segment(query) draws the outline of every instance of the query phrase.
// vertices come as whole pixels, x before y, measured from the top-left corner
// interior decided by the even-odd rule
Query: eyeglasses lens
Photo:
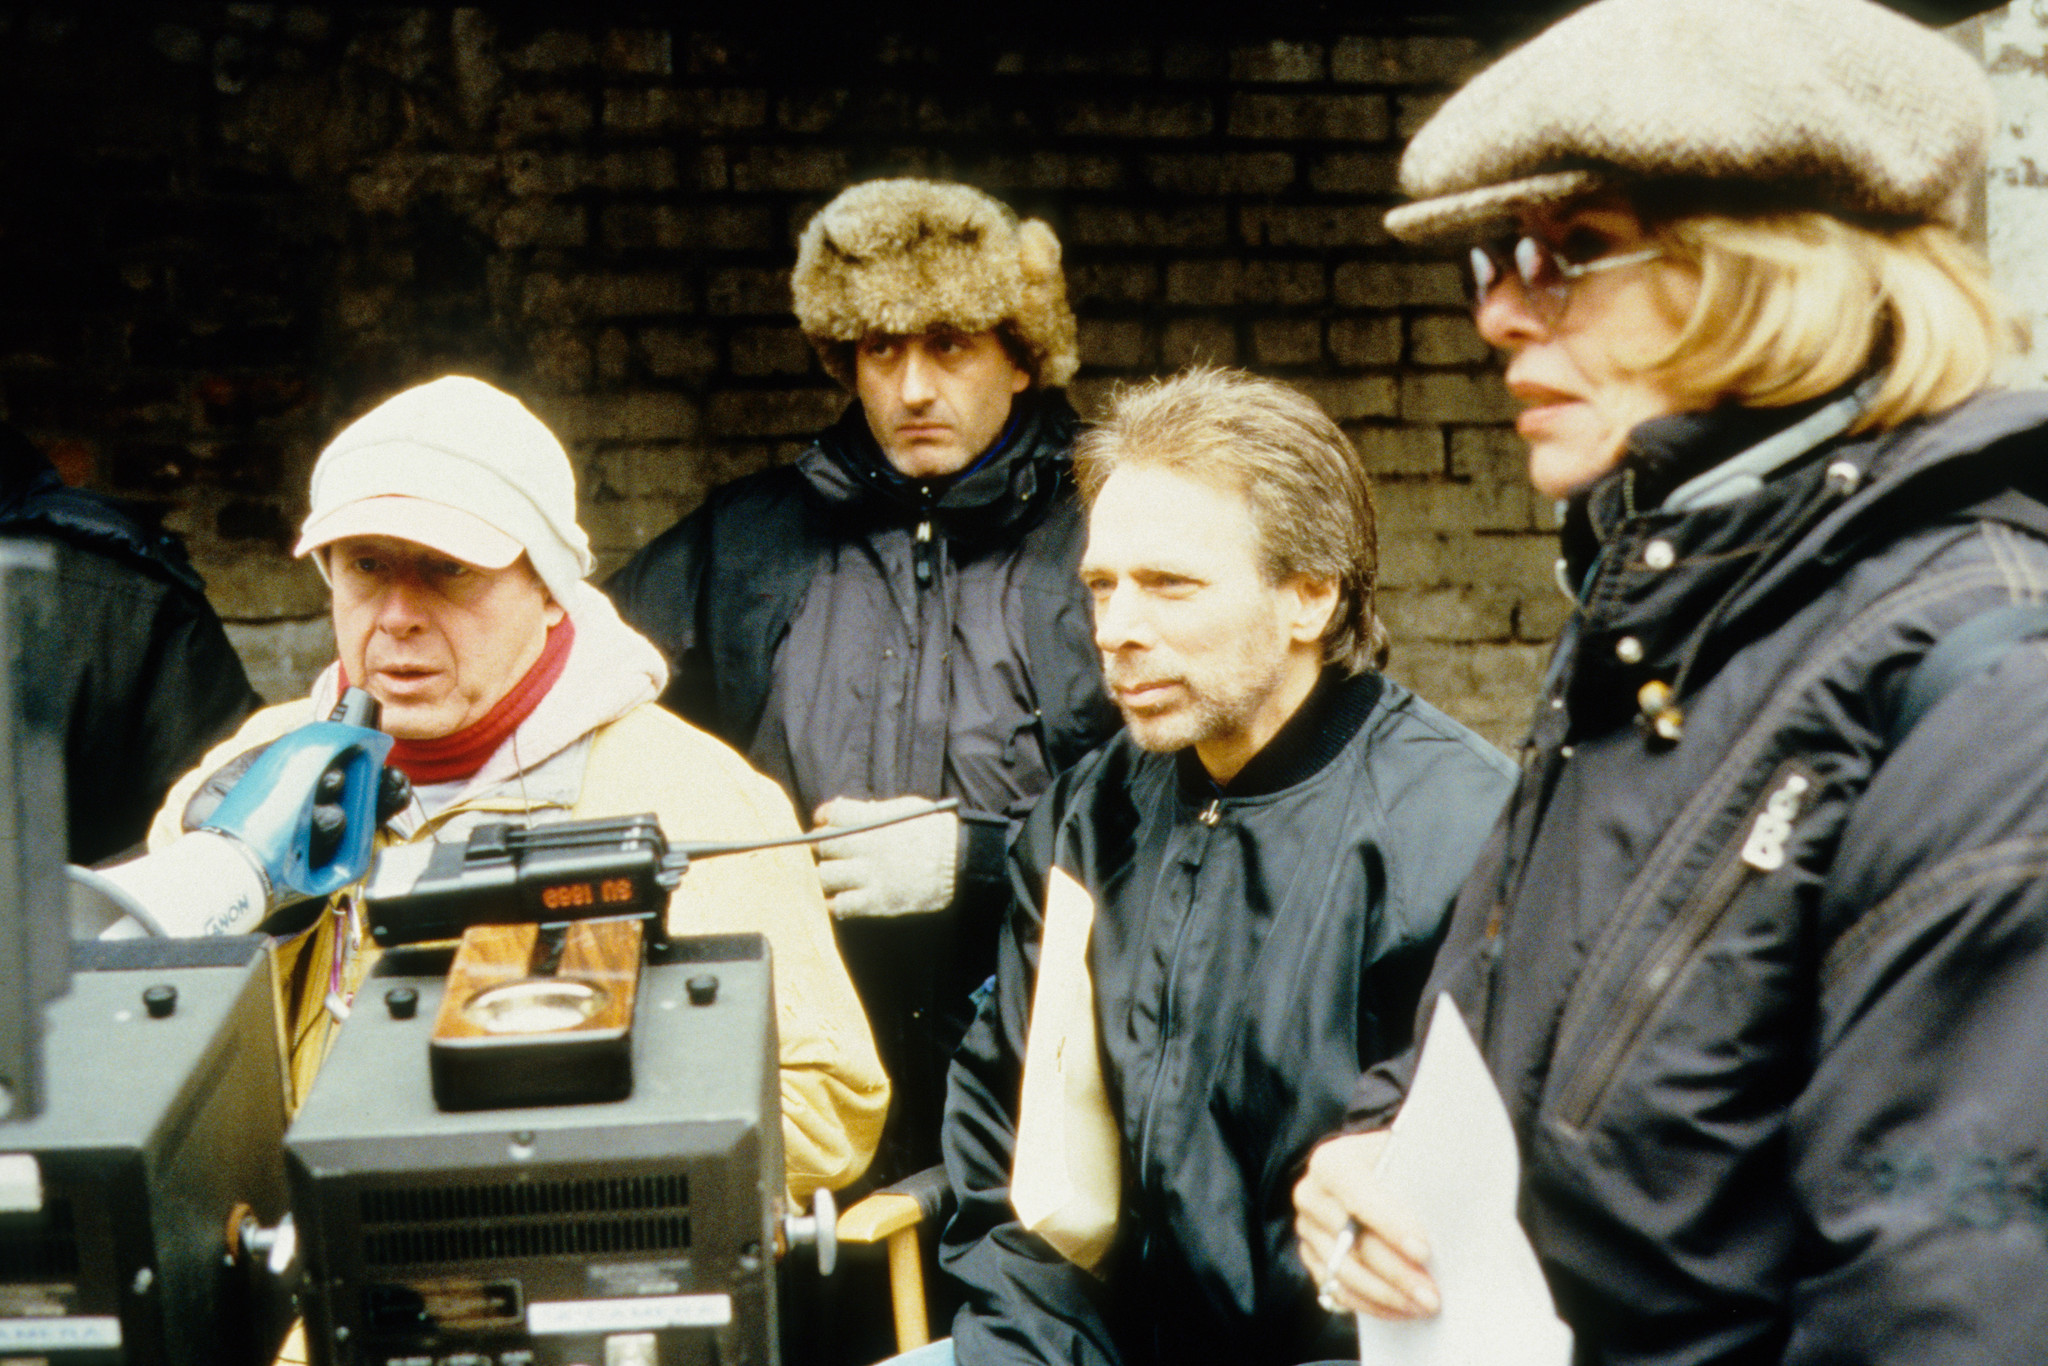
[[[1568,283],[1556,257],[1547,246],[1533,237],[1523,236],[1516,239],[1503,239],[1471,247],[1469,263],[1472,293],[1471,303],[1475,310],[1483,304],[1500,281],[1511,273],[1518,279],[1527,302],[1548,322],[1554,322],[1564,303]]]
[[[1470,294],[1470,302],[1475,309],[1483,303],[1501,277],[1502,273],[1492,244],[1471,246],[1468,263],[1470,276],[1468,283]]]
[[[1567,283],[1558,261],[1549,248],[1534,237],[1524,236],[1515,243],[1514,256],[1517,273],[1529,296],[1553,307],[1561,306]]]

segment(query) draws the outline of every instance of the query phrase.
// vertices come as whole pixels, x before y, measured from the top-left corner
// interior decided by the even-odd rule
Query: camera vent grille
[[[690,1246],[688,1216],[666,1216],[585,1220],[398,1228],[365,1234],[362,1251],[366,1264],[377,1266],[407,1266],[529,1258],[685,1251]]]
[[[682,1172],[556,1181],[526,1181],[457,1186],[373,1188],[362,1192],[360,1213],[363,1224],[418,1223],[556,1215],[665,1210],[686,1211],[689,1203],[688,1176]]]
[[[364,1260],[371,1265],[392,1266],[525,1258],[682,1251],[690,1247],[687,1176],[677,1173],[578,1180],[370,1189],[360,1194]]]
[[[53,1199],[48,1203],[44,1219],[35,1226],[0,1229],[0,1282],[30,1282],[74,1277],[79,1270],[79,1252],[71,1204],[67,1200]]]

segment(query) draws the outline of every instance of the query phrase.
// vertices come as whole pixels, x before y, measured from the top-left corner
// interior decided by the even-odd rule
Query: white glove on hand
[[[906,915],[941,911],[953,900],[958,854],[958,819],[950,810],[866,832],[827,839],[816,846],[819,877],[834,918]],[[931,808],[932,803],[924,798],[908,796],[880,801],[865,801],[842,797],[827,802],[814,813],[818,828],[841,828]]]

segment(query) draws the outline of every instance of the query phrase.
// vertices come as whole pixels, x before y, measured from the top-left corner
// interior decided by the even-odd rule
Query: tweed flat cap
[[[1731,183],[1785,202],[1848,214],[1962,225],[1982,174],[1995,110],[1979,63],[1949,39],[1870,0],[1599,0],[1560,21],[1471,80],[1416,134],[1401,163],[1401,187],[1416,201],[1387,214],[1389,232],[1409,242],[1483,236],[1524,207],[1562,201],[1601,186],[1659,179]]]
[[[845,190],[815,215],[802,233],[792,284],[795,312],[828,372],[849,389],[855,387],[851,345],[872,332],[907,335],[945,326],[973,334],[1005,324],[1030,355],[1032,376],[1045,386],[1065,385],[1079,366],[1077,330],[1066,296],[1060,246],[1050,227],[1036,218],[1019,223],[1011,210],[981,191],[962,184],[901,178],[870,181]]]

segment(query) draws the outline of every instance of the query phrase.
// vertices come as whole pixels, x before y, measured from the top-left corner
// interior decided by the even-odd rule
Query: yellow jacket
[[[842,1188],[866,1170],[879,1137],[890,1093],[866,1021],[838,952],[810,853],[802,848],[784,848],[694,862],[670,901],[668,924],[672,934],[758,932],[770,940],[780,1046],[780,1084],[788,1193],[799,1204],[819,1188]],[[459,838],[481,820],[520,814],[541,821],[654,812],[670,840],[739,840],[794,835],[799,829],[786,795],[722,742],[643,700],[541,757],[530,740],[525,767],[490,782],[490,769],[446,807],[422,821],[417,806],[391,823],[398,839]],[[330,992],[351,1001],[377,950],[364,936],[351,893],[342,893],[313,927],[274,948],[291,1106],[296,1109],[326,1054],[335,1020],[326,1005]],[[179,837],[184,807],[203,779],[234,757],[326,714],[335,691],[330,668],[309,699],[264,708],[173,787],[149,834],[152,851]],[[586,652],[586,631],[582,621],[569,667],[543,704],[561,734],[562,707],[587,706],[592,688],[554,698],[579,679],[576,656]]]

